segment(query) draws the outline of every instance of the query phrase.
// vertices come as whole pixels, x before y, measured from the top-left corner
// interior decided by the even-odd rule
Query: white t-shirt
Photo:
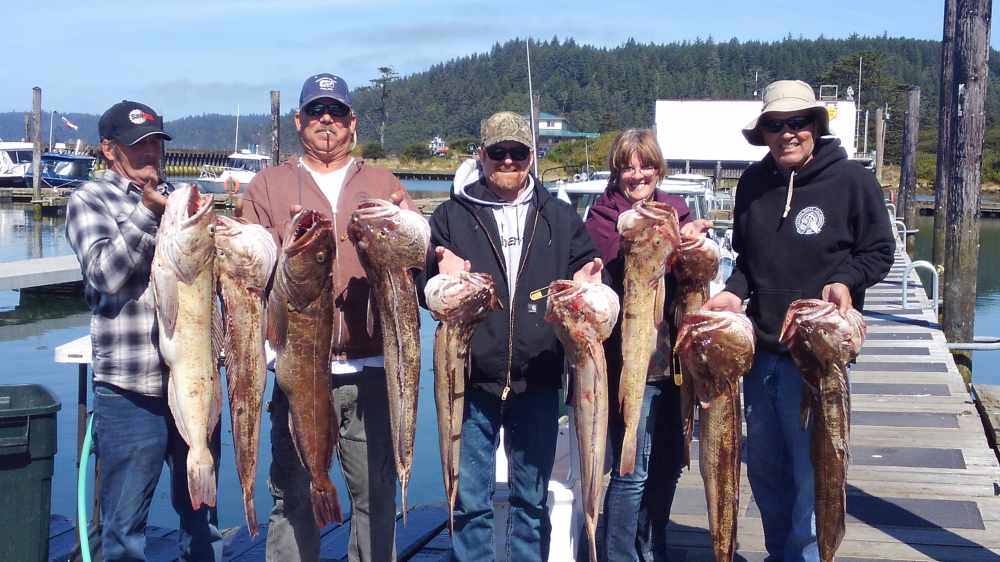
[[[300,162],[309,173],[331,205],[334,213],[336,213],[338,200],[348,171],[355,160],[351,158],[345,166],[333,171],[325,173],[314,171],[300,158]],[[361,372],[365,367],[384,368],[384,356],[380,355],[346,360],[334,360],[331,365],[331,374],[348,374]]]

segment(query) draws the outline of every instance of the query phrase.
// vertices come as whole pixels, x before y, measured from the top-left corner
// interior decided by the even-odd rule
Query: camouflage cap
[[[483,147],[488,147],[504,141],[512,141],[520,143],[533,149],[533,138],[530,126],[526,120],[516,113],[510,112],[497,112],[481,123],[481,138]]]

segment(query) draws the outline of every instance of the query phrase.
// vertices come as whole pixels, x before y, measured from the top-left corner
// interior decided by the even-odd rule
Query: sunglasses
[[[514,147],[509,147],[491,146],[486,149],[486,153],[489,158],[495,161],[505,161],[508,157],[513,161],[523,161],[527,159],[531,152],[529,148],[522,145]]]
[[[321,117],[325,114],[329,114],[333,117],[340,118],[348,116],[351,110],[345,105],[339,102],[323,103],[318,102],[307,105],[304,110],[306,114],[312,117]]]
[[[812,124],[815,120],[815,116],[810,114],[795,116],[782,120],[777,119],[773,120],[762,120],[759,124],[761,128],[771,133],[781,133],[786,125],[791,131],[796,132],[801,130]]]

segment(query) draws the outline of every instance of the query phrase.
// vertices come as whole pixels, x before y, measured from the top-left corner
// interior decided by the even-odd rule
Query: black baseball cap
[[[311,102],[320,99],[327,98],[335,100],[350,108],[352,104],[347,84],[341,77],[328,73],[321,73],[309,77],[305,80],[300,94],[299,107],[300,111]]]
[[[123,100],[105,111],[99,121],[99,134],[101,139],[110,139],[124,145],[131,146],[152,135],[158,135],[169,142],[173,138],[163,131],[163,121],[162,116],[157,115],[153,109],[148,106],[138,102]]]

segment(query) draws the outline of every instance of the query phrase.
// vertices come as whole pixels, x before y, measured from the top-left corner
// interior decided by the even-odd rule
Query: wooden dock
[[[910,562],[936,560],[955,562],[1000,561],[1000,466],[976,406],[946,348],[946,342],[916,274],[911,273],[907,308],[901,304],[901,282],[908,258],[899,252],[889,277],[867,292],[866,311],[869,332],[862,353],[851,372],[852,398],[851,464],[848,476],[848,531],[836,559],[843,562]],[[707,526],[706,507],[697,458],[697,439],[693,446],[691,468],[683,472],[673,506],[668,537],[671,559],[676,562],[713,561]],[[446,513],[443,507],[425,506],[421,516],[410,515],[409,527],[397,526],[399,560],[447,561],[451,545],[445,525]],[[737,560],[759,562],[765,558],[761,521],[743,467]],[[226,559],[247,562],[264,560],[264,531],[251,542],[244,528],[227,532]],[[348,524],[328,527],[323,533],[323,560],[344,560]],[[167,529],[152,529],[151,562],[176,559],[176,545]],[[53,518],[52,555],[66,552],[68,521]],[[569,459],[562,455],[553,474],[565,469]]]
[[[837,559],[845,562],[880,561],[1000,561],[1000,465],[989,443],[976,407],[946,347],[946,342],[916,274],[911,274],[907,309],[901,306],[901,282],[908,258],[898,251],[890,276],[867,292],[865,312],[869,332],[860,357],[851,372],[852,397],[851,465],[848,474],[848,528]],[[712,561],[702,481],[696,461],[690,469],[683,472],[673,507],[668,539],[678,562]],[[738,542],[739,553],[752,562],[765,558],[761,521],[751,493],[744,464]]]

